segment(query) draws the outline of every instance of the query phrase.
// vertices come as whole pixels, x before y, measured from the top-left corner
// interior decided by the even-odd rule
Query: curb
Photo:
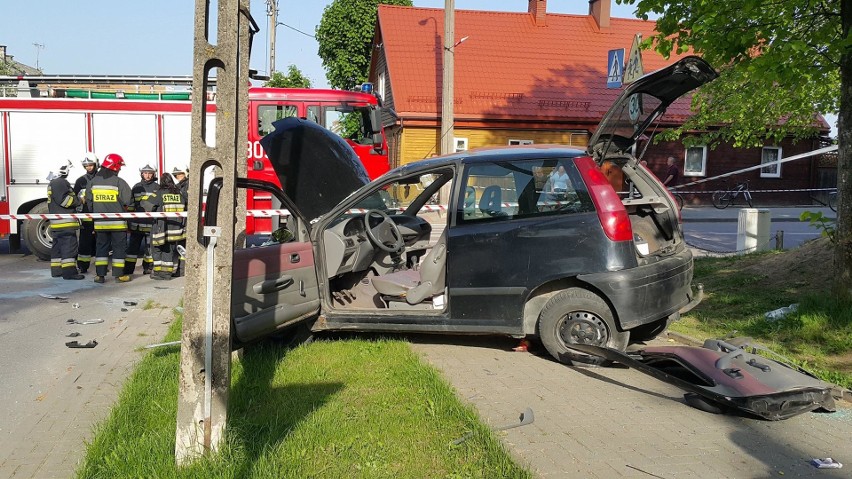
[[[704,343],[690,336],[676,332],[667,330],[660,334],[678,342],[690,346],[702,346]],[[829,383],[833,386],[831,389],[832,395],[835,399],[843,401],[852,405],[852,390],[842,388],[842,387]]]

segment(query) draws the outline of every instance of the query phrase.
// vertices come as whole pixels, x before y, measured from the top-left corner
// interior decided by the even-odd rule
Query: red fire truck
[[[190,157],[190,93],[142,93],[64,90],[64,97],[0,98],[0,214],[47,213],[46,192],[48,175],[69,158],[75,166],[68,177],[71,183],[84,172],[79,162],[88,150],[101,157],[111,152],[121,154],[127,164],[120,173],[131,186],[139,181],[139,168],[148,164],[162,172],[170,172],[176,166],[187,167]],[[387,142],[380,124],[380,109],[377,97],[369,93],[334,90],[251,87],[249,91],[249,101],[247,151],[248,177],[278,182],[260,143],[260,139],[274,129],[272,123],[278,119],[294,116],[315,121],[344,137],[361,159],[370,177],[375,178],[389,170]],[[22,240],[29,250],[39,257],[49,259],[51,241],[46,220],[0,221],[0,237],[10,235],[10,244],[16,249]],[[246,209],[272,209],[276,207],[269,195],[249,193]],[[248,217],[247,234],[270,233],[270,219]],[[208,112],[210,122],[215,122],[215,105],[211,102]],[[208,144],[214,144],[215,128],[208,127]]]

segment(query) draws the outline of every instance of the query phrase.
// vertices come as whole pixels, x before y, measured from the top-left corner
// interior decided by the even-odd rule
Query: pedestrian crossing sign
[[[635,81],[645,74],[641,55],[640,46],[642,40],[640,34],[636,34],[630,51],[630,55],[624,68],[623,81],[625,84],[629,84]]]
[[[624,48],[609,50],[608,54],[607,73],[607,88],[620,88],[622,84],[622,76],[624,68]]]

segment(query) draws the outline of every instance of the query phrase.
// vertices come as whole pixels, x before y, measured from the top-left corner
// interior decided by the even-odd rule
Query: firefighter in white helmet
[[[150,236],[153,219],[135,218],[128,221],[128,228],[130,233],[124,270],[126,275],[133,275],[139,256],[143,257],[143,274],[150,274],[153,267],[153,260],[151,254],[151,248]],[[128,211],[141,212],[148,212],[152,211],[151,195],[159,189],[155,169],[149,165],[145,165],[140,171],[141,181],[132,187],[133,204]]]
[[[85,277],[77,271],[76,263],[78,248],[77,231],[80,226],[77,219],[70,218],[50,219],[50,230],[53,240],[51,258],[51,276],[56,277],[61,277],[67,280],[80,280]],[[74,214],[80,203],[80,199],[74,192],[67,178],[72,163],[69,159],[66,164],[60,167],[58,176],[49,175],[50,182],[47,190],[48,210],[50,214]]]
[[[183,168],[175,167],[172,172],[176,185],[184,197],[188,198],[188,166]],[[179,255],[179,264],[174,272],[173,276],[185,276],[185,269],[186,259],[183,255]],[[185,238],[177,243],[184,249],[185,249],[186,242]],[[183,225],[186,229],[186,219],[184,219]]]
[[[92,257],[95,252],[95,245],[96,237],[94,229],[94,224],[91,218],[82,218],[79,240],[79,249],[77,259],[77,266],[80,273],[86,273],[90,266]],[[83,201],[88,184],[95,175],[99,167],[99,161],[96,155],[92,151],[85,154],[81,163],[86,172],[78,178],[75,183],[73,188],[74,192],[81,200],[81,206],[77,208],[83,213],[91,213],[91,207]]]

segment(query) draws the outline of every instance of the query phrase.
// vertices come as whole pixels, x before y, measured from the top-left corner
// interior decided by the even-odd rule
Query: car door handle
[[[263,281],[252,286],[253,291],[257,294],[268,294],[282,290],[288,287],[294,283],[294,280],[292,276],[287,275],[276,279]]]
[[[290,256],[290,263],[299,263],[300,261],[300,255],[297,253],[291,253]]]

